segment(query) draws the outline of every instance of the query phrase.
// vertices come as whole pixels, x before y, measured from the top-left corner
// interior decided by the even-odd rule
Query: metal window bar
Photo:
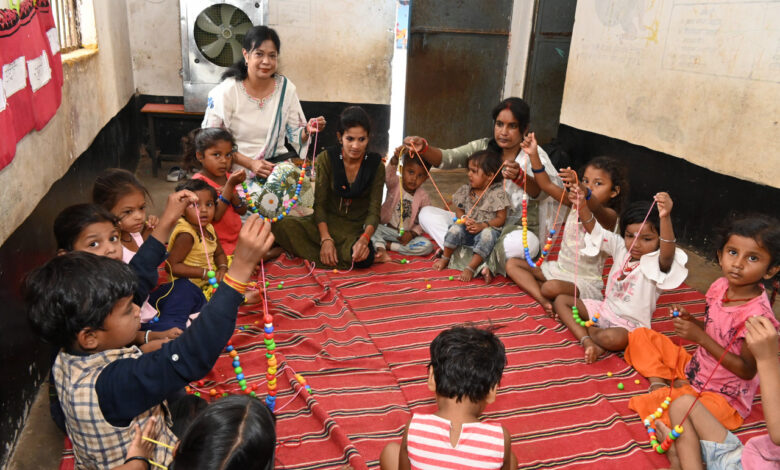
[[[62,54],[63,53],[82,48],[79,24],[79,17],[76,0],[51,0],[51,4],[53,9],[55,22],[57,26],[61,50]]]

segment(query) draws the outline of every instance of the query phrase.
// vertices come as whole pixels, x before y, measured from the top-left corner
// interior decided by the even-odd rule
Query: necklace
[[[751,296],[753,297],[739,298],[729,298],[726,290],[723,295],[722,302],[725,303],[729,303],[747,301],[751,300],[757,297],[759,295]]]

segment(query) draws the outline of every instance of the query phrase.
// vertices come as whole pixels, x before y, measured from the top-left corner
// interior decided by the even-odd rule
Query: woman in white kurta
[[[267,177],[272,181],[285,181],[288,173],[295,173],[296,169],[290,164],[282,164],[272,176],[276,163],[282,163],[294,156],[285,146],[285,140],[302,159],[306,157],[310,133],[325,128],[325,120],[322,116],[306,121],[294,84],[284,76],[277,73],[278,56],[280,49],[279,37],[274,30],[265,26],[256,26],[249,30],[243,40],[243,58],[225,72],[220,83],[212,89],[209,95],[202,127],[221,127],[229,130],[235,138],[237,149],[234,155],[234,171],[245,167],[251,172],[250,176],[257,176],[261,185]],[[279,187],[272,190],[277,194],[280,203],[290,199],[294,194],[294,187]],[[310,190],[311,186],[307,180],[302,188]],[[261,188],[257,185],[253,192],[260,192]],[[303,194],[301,200],[312,199]]]
[[[426,139],[416,136],[407,136],[403,143],[416,149],[425,160],[442,169],[447,169],[464,167],[469,155],[485,149],[492,150],[501,155],[504,161],[503,175],[505,180],[504,187],[512,203],[502,235],[482,269],[482,273],[488,281],[494,273],[505,274],[506,259],[523,256],[522,229],[520,220],[524,190],[521,170],[533,175],[530,161],[520,146],[528,132],[530,117],[530,108],[521,98],[511,97],[500,102],[493,110],[494,134],[492,139],[486,138],[476,140],[452,149],[441,149],[429,145]],[[558,203],[550,198],[529,178],[526,187],[529,196],[528,213],[528,244],[532,257],[539,253],[539,234],[546,235],[552,227]],[[423,229],[441,246],[448,227],[453,221],[454,213],[428,205],[419,212],[419,221]],[[539,147],[539,155],[544,164],[545,171],[556,185],[563,187],[562,181],[547,154]],[[470,257],[470,252],[451,258],[450,267],[458,268],[459,258]],[[566,214],[560,214],[558,224]]]

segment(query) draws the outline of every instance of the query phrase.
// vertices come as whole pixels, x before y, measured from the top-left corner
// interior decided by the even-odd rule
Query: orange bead
[[[211,389],[209,392],[209,395],[213,397],[217,395],[217,393],[215,389]]]
[[[230,351],[229,355],[231,358],[235,358],[238,354],[235,350],[231,351]]]

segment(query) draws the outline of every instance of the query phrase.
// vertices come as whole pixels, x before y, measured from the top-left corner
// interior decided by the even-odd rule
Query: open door
[[[405,134],[425,136],[434,146],[447,148],[459,145],[475,139],[493,135],[489,112],[501,99],[506,72],[507,54],[513,0],[412,0],[410,13],[405,106]]]

